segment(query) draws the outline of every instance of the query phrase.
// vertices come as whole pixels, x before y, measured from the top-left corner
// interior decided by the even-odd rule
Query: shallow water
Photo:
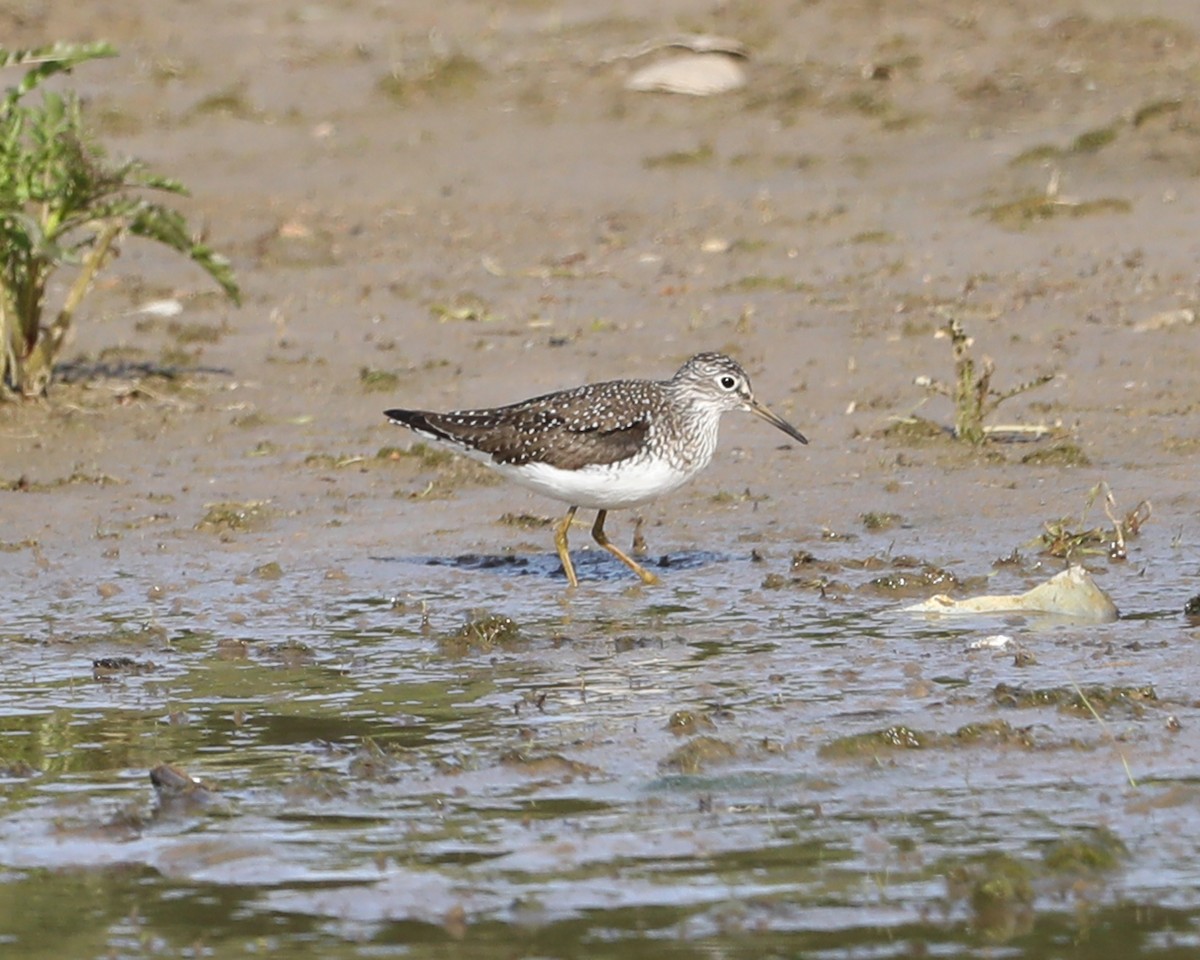
[[[196,947],[203,955],[368,956],[645,956],[1191,956],[1200,941],[1195,680],[1187,621],[1155,604],[1187,594],[1167,542],[1141,541],[1138,567],[1100,564],[1101,581],[1129,616],[1107,626],[990,619],[928,621],[900,612],[898,599],[864,585],[881,571],[859,569],[863,544],[831,542],[817,547],[844,586],[822,595],[806,583],[765,590],[764,575],[782,564],[706,552],[673,557],[661,589],[640,589],[606,556],[581,554],[582,587],[568,600],[548,555],[513,564],[482,559],[373,557],[347,563],[344,579],[297,571],[272,581],[234,575],[227,557],[180,575],[167,598],[146,591],[139,571],[102,618],[69,587],[83,572],[61,569],[41,581],[42,599],[3,600],[7,661],[0,687],[4,774],[0,821],[5,958],[151,956]],[[161,762],[175,763],[211,788],[199,798],[156,797],[147,772]],[[1032,691],[1088,689],[1102,723],[1080,704],[1013,706],[1000,684]],[[997,572],[992,586],[1007,593],[1054,571]],[[133,662],[94,676],[93,659],[119,657]],[[1037,662],[1017,667],[1018,646]]]

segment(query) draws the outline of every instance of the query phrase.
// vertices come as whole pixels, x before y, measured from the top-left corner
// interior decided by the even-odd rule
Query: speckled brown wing
[[[398,410],[385,411],[388,417],[432,438],[490,455],[495,462],[517,466],[535,461],[566,470],[574,470],[590,464],[604,465],[627,459],[640,451],[647,437],[652,409],[662,388],[655,382],[600,383],[544,396],[500,408],[439,413]]]

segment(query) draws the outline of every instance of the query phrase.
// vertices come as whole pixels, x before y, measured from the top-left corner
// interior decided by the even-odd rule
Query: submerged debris
[[[471,616],[457,632],[441,637],[439,643],[444,653],[449,656],[460,657],[475,653],[486,653],[498,649],[511,649],[520,644],[522,639],[518,625],[512,618],[503,615],[482,614]]]
[[[97,680],[110,680],[122,676],[137,675],[157,669],[154,663],[147,661],[143,662],[127,656],[105,657],[93,660],[92,666],[93,678]]]
[[[519,749],[513,749],[500,756],[500,765],[515,769],[526,775],[539,780],[552,780],[558,782],[569,782],[577,777],[588,778],[603,775],[603,771],[596,767],[579,761],[572,760],[556,753],[535,755]]]
[[[706,713],[700,713],[690,710],[677,710],[671,714],[667,724],[667,729],[673,734],[679,736],[684,735],[691,736],[701,730],[716,730],[716,725],[711,716]]]
[[[1026,708],[1055,705],[1060,711],[1096,716],[1118,708],[1134,716],[1143,716],[1146,703],[1158,703],[1157,693],[1152,685],[1134,686],[1108,686],[1099,684],[1080,687],[1075,685],[1044,688],[1026,688],[1000,683],[993,689],[993,699],[996,705],[1015,708]]]
[[[203,782],[193,777],[181,768],[163,762],[150,770],[149,775],[158,801],[160,813],[181,813],[197,807],[206,807],[218,798],[217,794]]]
[[[927,745],[928,735],[914,731],[907,727],[898,725],[879,730],[844,736],[822,745],[818,750],[818,756],[827,759],[842,759],[874,756],[880,752],[889,752],[894,750],[921,749]]]
[[[1006,613],[1036,613],[1055,614],[1091,622],[1112,622],[1120,616],[1114,603],[1082,566],[1073,566],[1023,594],[983,596],[958,600],[939,594],[921,603],[904,608],[905,611],[936,615]]]
[[[712,736],[697,736],[670,753],[659,765],[660,769],[671,770],[686,774],[696,774],[712,765],[728,762],[736,758],[738,754],[737,746],[729,742]]]
[[[1085,835],[1061,839],[1050,844],[1043,853],[1043,862],[1047,868],[1058,873],[1070,873],[1075,874],[1099,872],[1115,869],[1129,854],[1127,846],[1110,829],[1100,826],[1087,831]]]
[[[253,568],[251,575],[257,579],[269,581],[281,579],[283,575],[283,571],[281,565],[276,561],[268,561]]]
[[[395,766],[395,759],[391,753],[384,749],[371,737],[364,737],[362,742],[352,754],[347,767],[347,774],[356,781],[384,781]]]
[[[967,724],[948,734],[916,730],[900,725],[837,738],[821,746],[818,750],[819,757],[832,760],[876,757],[880,754],[906,750],[955,748],[974,746],[1013,746],[1030,750],[1035,744],[1029,728],[1016,728],[1004,721],[992,720]]]
[[[896,595],[911,595],[925,592],[931,587],[939,587],[953,589],[961,585],[957,577],[949,571],[931,564],[926,564],[919,569],[903,569],[872,579],[867,586],[880,592]]]
[[[951,900],[966,900],[972,909],[972,925],[979,934],[993,942],[1004,941],[1026,931],[1033,925],[1034,869],[1032,865],[1007,853],[995,852],[946,870],[947,891]]]

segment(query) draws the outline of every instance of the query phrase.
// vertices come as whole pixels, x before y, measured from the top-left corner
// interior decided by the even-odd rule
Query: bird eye
[[[722,387],[727,390],[732,390],[736,385],[736,379],[732,376],[727,375],[720,378],[719,382]]]

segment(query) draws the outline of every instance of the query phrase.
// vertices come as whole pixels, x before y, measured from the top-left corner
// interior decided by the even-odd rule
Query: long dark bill
[[[802,444],[808,444],[807,439],[794,427],[756,400],[752,400],[749,405],[750,412],[771,424]]]

